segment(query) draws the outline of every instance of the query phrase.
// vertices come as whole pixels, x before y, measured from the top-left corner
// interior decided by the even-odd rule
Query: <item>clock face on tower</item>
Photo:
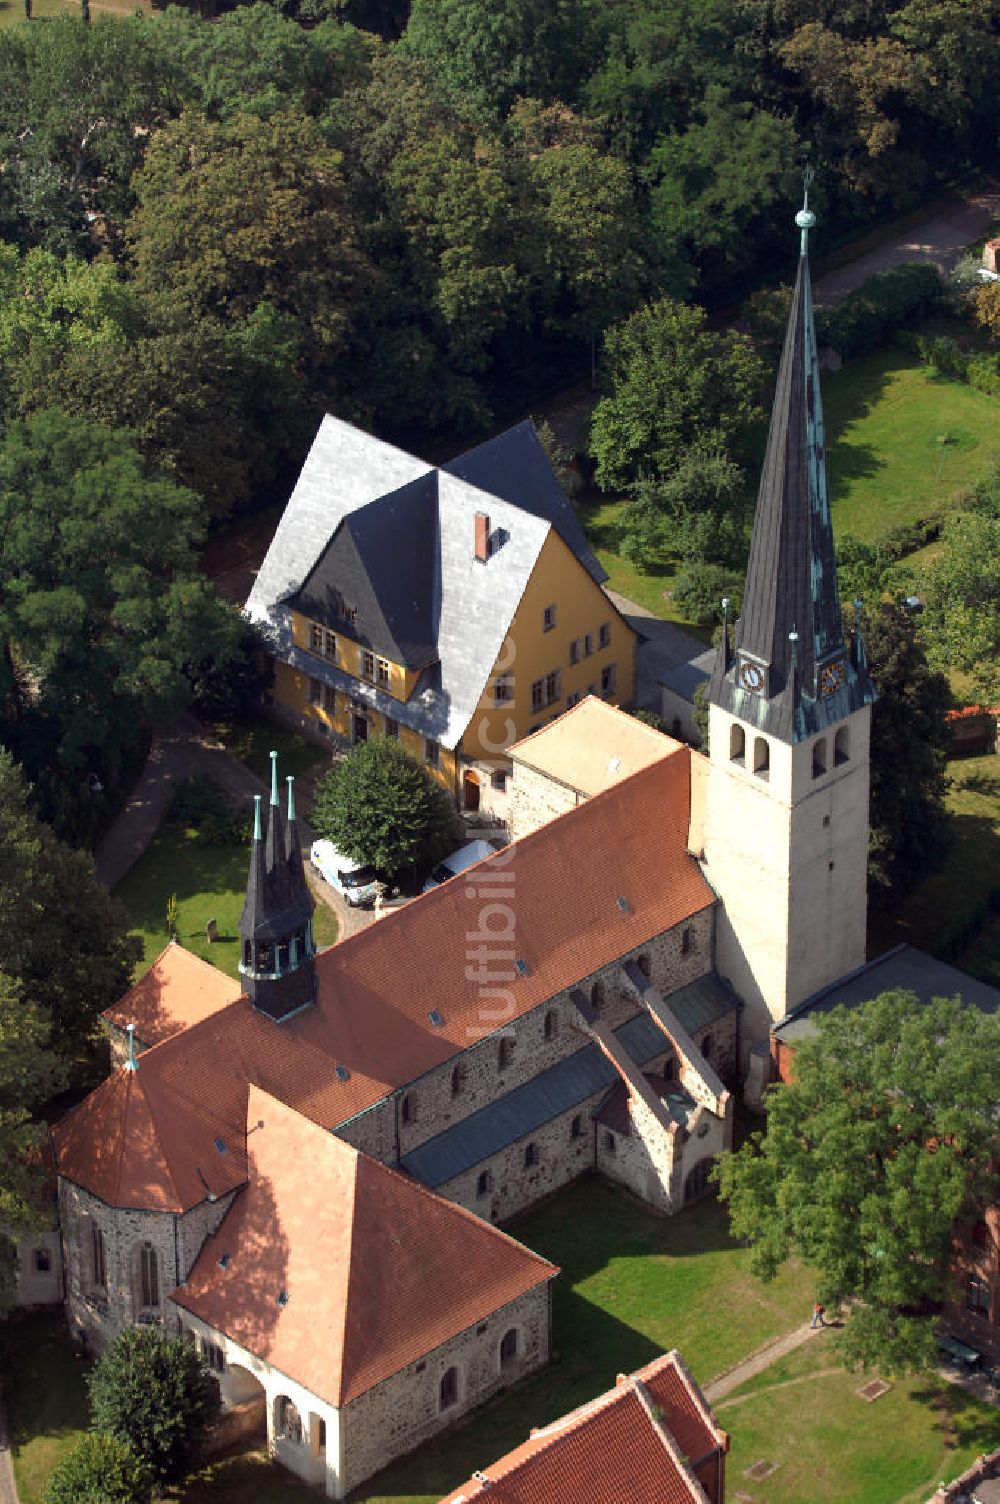
[[[765,677],[764,670],[757,664],[747,659],[740,662],[739,673],[739,681],[741,686],[752,693],[759,694],[764,691]]]
[[[819,673],[819,687],[821,695],[832,695],[844,685],[846,674],[844,659],[836,659],[820,667]]]

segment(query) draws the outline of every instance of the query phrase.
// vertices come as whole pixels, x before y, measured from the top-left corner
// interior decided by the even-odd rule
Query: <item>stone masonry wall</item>
[[[547,1282],[496,1312],[475,1327],[466,1330],[353,1401],[341,1412],[344,1462],[343,1486],[349,1490],[384,1466],[455,1422],[470,1409],[544,1365],[549,1360],[549,1286]],[[458,1368],[458,1402],[443,1412],[439,1403],[441,1378],[452,1365]],[[500,1343],[510,1328],[518,1330],[518,1355],[509,1365],[500,1366]]]
[[[510,804],[511,837],[515,842],[580,803],[584,802],[585,795],[527,766],[514,757]]]

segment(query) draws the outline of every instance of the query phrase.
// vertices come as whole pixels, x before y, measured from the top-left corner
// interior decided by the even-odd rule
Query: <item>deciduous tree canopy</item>
[[[424,768],[407,755],[399,743],[382,737],[355,746],[348,756],[334,766],[319,785],[311,817],[316,830],[331,840],[340,852],[356,861],[370,863],[390,880],[407,867],[435,862],[447,851],[455,821],[454,810],[445,791]]]

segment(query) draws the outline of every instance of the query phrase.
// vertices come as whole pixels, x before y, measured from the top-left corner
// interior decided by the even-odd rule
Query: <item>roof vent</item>
[[[428,1014],[428,1018],[435,1028],[439,1028],[443,1027],[444,1020],[440,1012],[436,1009],[431,1009]]]
[[[607,765],[607,770],[610,774],[615,772],[621,767],[621,760],[619,756],[615,755],[610,758],[610,759]]]
[[[515,968],[518,974],[522,977],[528,975],[528,964],[522,959],[519,958],[515,960]]]
[[[619,909],[623,914],[628,914],[630,911],[630,906],[627,899],[622,896],[618,896],[616,901]]]
[[[216,1137],[214,1140],[214,1146],[216,1150],[220,1155],[224,1155],[227,1151],[227,1147],[224,1139],[220,1137]]]
[[[218,1266],[224,1270],[228,1268],[231,1261],[231,1255],[227,1252],[221,1255],[218,1260]]]
[[[343,1082],[347,1081],[350,1076],[348,1069],[342,1064],[338,1064],[336,1067],[336,1075],[339,1080]]]
[[[276,1303],[278,1307],[283,1308],[287,1306],[289,1299],[288,1291],[283,1289],[279,1292]]]

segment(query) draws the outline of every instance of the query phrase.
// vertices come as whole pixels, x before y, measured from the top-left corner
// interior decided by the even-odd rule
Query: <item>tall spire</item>
[[[266,840],[263,835],[261,811],[262,795],[255,796],[254,835],[245,902],[239,925],[243,951],[239,969],[249,996],[258,1009],[277,1021],[311,1002],[314,994],[314,947],[311,922],[313,904],[303,870],[297,830],[292,782],[289,778],[289,818],[286,826],[278,798],[277,754],[272,752],[271,798]]]
[[[825,441],[808,253],[808,236],[817,219],[807,203],[811,172],[807,170],[803,206],[794,219],[801,235],[798,270],[781,360],[753,527],[742,615],[736,625],[734,652],[720,651],[709,689],[709,701],[783,740],[800,741],[875,698],[865,667],[848,655],[843,632],[827,480]]]

